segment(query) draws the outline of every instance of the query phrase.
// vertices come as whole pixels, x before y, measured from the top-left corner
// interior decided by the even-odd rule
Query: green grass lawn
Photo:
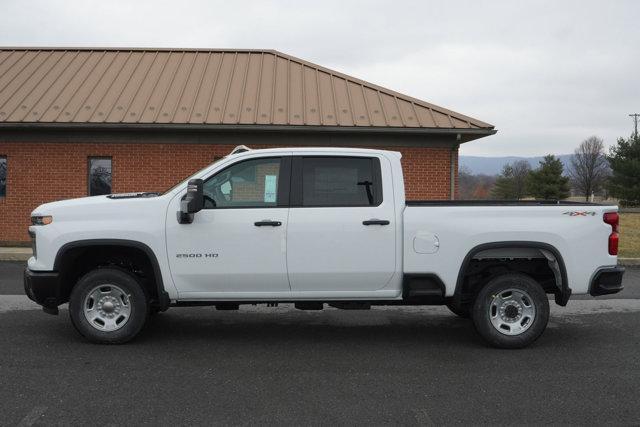
[[[628,258],[640,258],[640,213],[620,213],[620,232],[619,253],[619,257]]]

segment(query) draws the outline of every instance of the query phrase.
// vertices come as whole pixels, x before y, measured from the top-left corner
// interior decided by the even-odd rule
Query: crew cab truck
[[[366,309],[382,305],[446,305],[457,315],[471,318],[478,333],[494,347],[522,348],[540,337],[549,319],[549,295],[563,307],[574,293],[596,296],[620,292],[624,269],[617,266],[618,219],[617,207],[563,202],[534,202],[406,201],[400,152],[344,148],[300,148],[253,150],[241,147],[165,192],[117,194],[46,203],[33,211],[29,232],[33,240],[34,256],[29,259],[24,278],[25,293],[48,313],[57,314],[59,305],[67,302],[72,323],[82,336],[99,343],[122,343],[136,337],[151,314],[176,306],[212,305],[219,309],[236,309],[243,304],[294,303],[297,309],[318,310],[327,305],[342,309]]]

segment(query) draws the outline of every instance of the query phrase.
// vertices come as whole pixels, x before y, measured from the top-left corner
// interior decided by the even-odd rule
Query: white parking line
[[[0,313],[13,311],[36,310],[42,308],[24,295],[0,295]]]
[[[586,315],[591,314],[635,312],[640,311],[640,299],[611,299],[607,300],[573,300],[565,307],[560,307],[550,301],[551,313],[554,316]],[[16,311],[38,310],[42,308],[23,295],[0,295],[0,313]],[[450,315],[449,311],[446,307],[440,306],[382,306],[373,308],[377,311],[391,311],[428,313],[435,315]],[[262,306],[248,306],[240,308],[244,311],[272,313],[275,309]],[[281,304],[277,310],[278,312],[287,311],[291,311],[300,312],[295,310],[292,304]],[[67,308],[63,306],[60,308]]]
[[[436,425],[431,418],[425,409],[417,409],[413,411],[415,416],[415,418],[418,424],[422,426],[434,426]]]
[[[36,423],[44,414],[47,408],[46,406],[36,406],[22,419],[18,425],[18,427],[29,427]]]

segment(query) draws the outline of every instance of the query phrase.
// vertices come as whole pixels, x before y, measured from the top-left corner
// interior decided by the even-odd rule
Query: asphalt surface
[[[398,424],[421,425],[446,424],[530,424],[553,423],[586,424],[640,424],[640,396],[640,271],[634,270],[627,274],[626,290],[614,300],[604,302],[608,310],[590,310],[594,301],[577,301],[564,312],[554,309],[546,333],[528,349],[513,351],[488,348],[475,333],[470,322],[453,316],[441,308],[387,308],[361,312],[332,310],[301,312],[287,305],[276,308],[248,308],[235,312],[222,312],[209,308],[175,308],[153,317],[138,339],[124,346],[90,345],[75,332],[64,309],[59,316],[49,316],[23,302],[23,297],[0,296],[0,425],[67,424],[318,424],[325,425]],[[0,263],[0,289],[4,296],[22,292],[20,281],[22,263]],[[5,302],[19,300],[15,308]]]

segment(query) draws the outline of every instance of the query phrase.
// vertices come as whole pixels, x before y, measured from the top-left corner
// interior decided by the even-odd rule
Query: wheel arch
[[[499,241],[480,244],[472,248],[466,255],[463,260],[458,273],[454,295],[454,301],[459,302],[461,301],[464,282],[466,272],[475,257],[482,252],[491,250],[524,249],[535,249],[540,250],[547,260],[558,284],[558,291],[555,295],[555,300],[558,305],[565,306],[571,294],[571,290],[569,286],[567,272],[564,260],[558,249],[554,246],[548,243],[536,241]],[[545,251],[552,255],[552,260],[545,253]],[[556,269],[551,265],[555,261]]]
[[[156,302],[160,310],[163,311],[169,307],[170,301],[169,297],[164,287],[163,277],[157,257],[151,248],[144,243],[138,241],[123,239],[87,239],[69,242],[60,247],[56,254],[54,262],[54,270],[58,272],[62,275],[69,271],[75,261],[87,250],[97,250],[101,248],[106,248],[112,251],[119,248],[131,251],[132,250],[142,254],[151,267],[153,275],[153,280],[157,298]]]

